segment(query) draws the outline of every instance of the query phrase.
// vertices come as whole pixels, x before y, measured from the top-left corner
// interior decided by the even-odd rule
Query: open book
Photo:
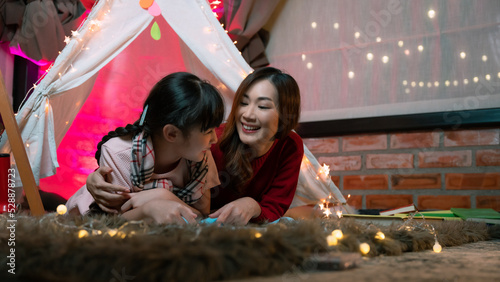
[[[414,211],[418,211],[417,207],[413,204],[411,204],[409,205],[400,207],[392,209],[386,210],[380,212],[380,215],[385,216],[403,213],[413,212]]]

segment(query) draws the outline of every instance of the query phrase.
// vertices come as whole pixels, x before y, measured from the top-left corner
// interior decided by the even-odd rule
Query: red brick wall
[[[452,207],[473,208],[492,208],[500,212],[500,128],[452,130],[447,131],[437,130],[406,133],[402,132],[386,134],[368,134],[304,139],[305,144],[318,159],[321,164],[325,163],[330,166],[330,174],[344,196],[350,195],[348,203],[359,209],[388,209],[412,203],[416,204],[420,210],[433,209],[448,209]]]

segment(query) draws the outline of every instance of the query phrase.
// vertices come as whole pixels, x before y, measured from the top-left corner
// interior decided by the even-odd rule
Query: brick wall
[[[440,130],[412,132],[399,132],[387,134],[375,134],[340,136],[325,138],[306,138],[304,142],[321,164],[325,163],[330,166],[330,175],[344,196],[351,195],[347,203],[359,209],[388,209],[412,203],[416,204],[420,210],[433,209],[448,209],[452,207],[471,208],[492,208],[500,212],[500,128],[495,128],[483,129],[454,130],[444,131]]]

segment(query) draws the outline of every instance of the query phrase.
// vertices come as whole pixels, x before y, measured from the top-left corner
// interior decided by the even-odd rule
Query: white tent
[[[230,102],[227,93],[233,93],[241,81],[252,69],[244,60],[213,14],[206,0],[155,0],[154,4],[162,13],[157,15],[154,11],[141,8],[139,1],[119,0],[100,0],[94,7],[86,20],[73,35],[46,75],[37,86],[19,111],[16,117],[37,184],[41,178],[54,175],[58,166],[56,150],[69,127],[90,93],[99,70],[123,50],[155,20],[155,16],[162,16],[217,82],[212,81],[225,94],[226,102]],[[306,155],[311,161],[303,165],[303,171],[310,171],[310,176],[301,175],[297,196],[292,205],[313,204],[319,199],[332,193],[341,203],[346,201],[330,179],[326,185],[317,185],[316,175],[319,165],[313,155],[305,147]],[[1,138],[0,152],[11,152],[7,138]],[[311,194],[307,192],[311,185],[319,186],[319,190]],[[21,180],[16,178],[16,184],[21,186]]]

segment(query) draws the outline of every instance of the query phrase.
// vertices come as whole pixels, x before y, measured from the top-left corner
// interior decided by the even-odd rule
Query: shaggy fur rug
[[[265,225],[250,225],[243,227],[204,225],[193,226],[149,225],[143,222],[127,222],[115,216],[71,217],[50,213],[42,217],[18,216],[13,220],[5,215],[0,215],[0,280],[7,281],[14,279],[21,281],[210,281],[282,274],[293,269],[308,271],[319,269],[305,264],[312,257],[324,254],[343,254],[349,252],[360,253],[360,243],[366,243],[371,247],[367,256],[398,255],[407,252],[431,249],[437,239],[443,248],[500,237],[500,226],[488,226],[483,223],[459,221],[447,221],[429,224],[404,223],[387,226],[376,226],[345,218],[338,219],[289,221]],[[335,229],[341,229],[344,235],[337,245],[329,246],[326,238]],[[385,233],[385,239],[375,238],[378,231]],[[14,266],[15,274],[8,271]]]

